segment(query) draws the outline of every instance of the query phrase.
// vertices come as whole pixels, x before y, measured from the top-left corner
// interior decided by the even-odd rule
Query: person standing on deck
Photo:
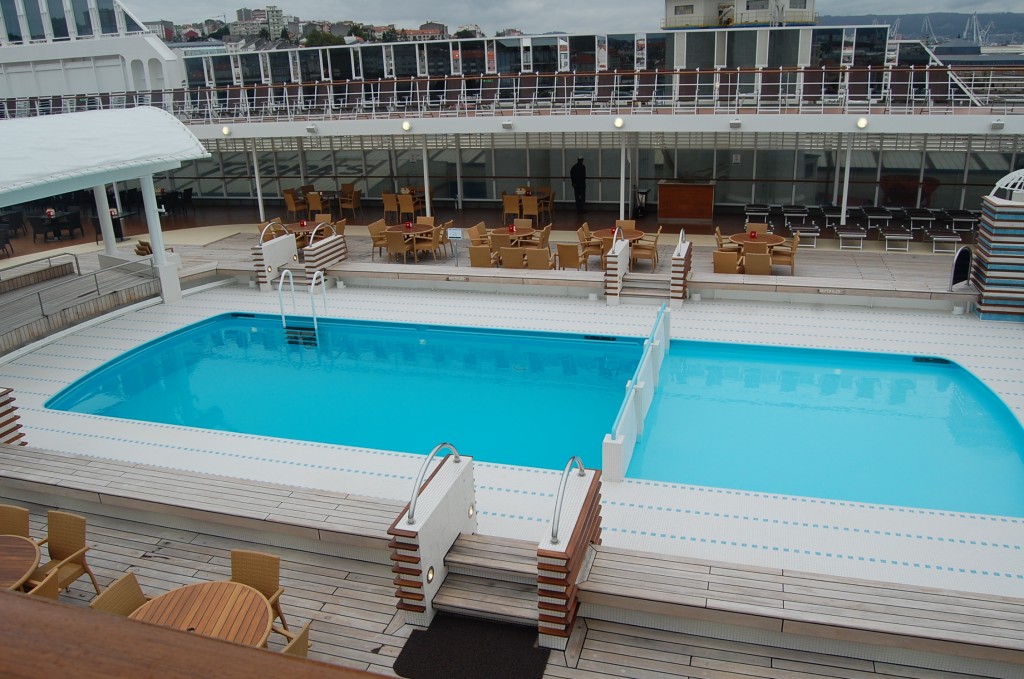
[[[570,170],[570,179],[574,192],[577,210],[578,215],[585,212],[586,178],[586,170],[583,157],[579,156],[576,163]]]

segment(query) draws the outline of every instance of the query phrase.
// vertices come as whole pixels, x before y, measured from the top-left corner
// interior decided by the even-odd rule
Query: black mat
[[[538,647],[536,628],[438,614],[426,630],[413,630],[392,668],[400,676],[409,679],[530,679],[543,677],[550,650]]]

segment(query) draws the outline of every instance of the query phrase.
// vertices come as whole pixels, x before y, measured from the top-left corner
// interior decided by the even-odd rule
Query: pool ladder
[[[292,298],[292,310],[294,315],[297,309],[295,293],[294,278],[291,270],[285,269],[280,276],[278,287],[278,293],[282,324],[285,334],[286,343],[299,346],[314,347],[318,346],[318,324],[315,291],[316,283],[319,277],[324,298],[324,313],[327,309],[327,297],[326,286],[323,281],[324,277],[323,271],[316,271],[313,275],[309,288],[311,309],[312,326],[297,324],[289,325],[284,306],[283,291],[285,279],[287,279],[290,287]]]

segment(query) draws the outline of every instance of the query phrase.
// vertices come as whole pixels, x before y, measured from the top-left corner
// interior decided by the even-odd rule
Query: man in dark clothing
[[[570,170],[570,178],[574,193],[577,209],[577,213],[581,213],[585,212],[586,190],[586,170],[582,156],[579,156],[576,163]]]

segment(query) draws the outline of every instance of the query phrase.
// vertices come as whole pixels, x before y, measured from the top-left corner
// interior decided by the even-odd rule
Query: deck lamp
[[[231,132],[231,128],[226,125],[222,127],[221,132],[223,136],[230,136]]]
[[[865,129],[868,125],[868,119],[865,117],[860,117],[856,122],[857,128],[861,129]]]
[[[618,128],[622,128],[624,125],[624,121],[622,117],[616,117],[613,122],[614,127]]]
[[[411,123],[408,121],[403,121],[401,126],[404,131],[409,131],[412,127]]]

